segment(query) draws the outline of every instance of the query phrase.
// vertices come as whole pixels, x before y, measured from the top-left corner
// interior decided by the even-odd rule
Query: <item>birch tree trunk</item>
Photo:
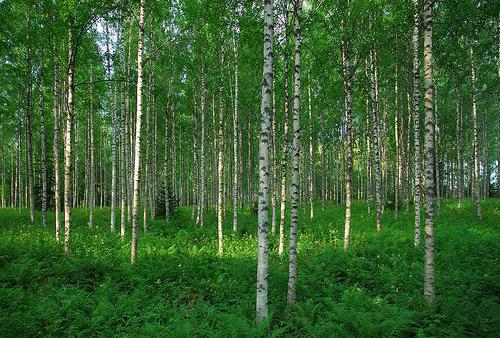
[[[193,102],[194,109],[193,110],[193,201],[192,199],[193,204],[192,211],[191,220],[194,220],[195,211],[198,207],[199,192],[198,183],[199,179],[198,156],[198,134],[197,127],[198,129],[197,114],[198,114],[196,100],[196,95],[194,95]]]
[[[379,136],[379,125],[377,107],[378,106],[377,101],[376,76],[375,66],[376,58],[375,54],[375,50],[372,48],[370,52],[371,85],[371,108],[372,112],[373,144],[373,149],[375,173],[375,188],[376,210],[376,225],[377,231],[381,231],[381,216],[382,212],[381,199],[381,180],[380,159]]]
[[[200,191],[198,219],[198,223],[200,227],[204,227],[204,220],[205,198],[205,187],[206,189],[205,178],[206,175],[205,170],[205,120],[206,98],[205,71],[204,64],[204,60],[202,60],[201,71],[201,101],[200,105],[201,111],[201,148],[200,150],[201,154]]]
[[[289,70],[288,55],[287,51],[288,43],[288,34],[285,35],[284,50],[285,50],[283,58],[284,58],[284,115],[283,119],[284,127],[283,131],[282,152],[281,167],[280,212],[279,237],[279,246],[278,251],[279,257],[283,255],[285,243],[285,235],[284,231],[285,225],[285,215],[287,191],[286,187],[287,175],[288,141],[289,98],[289,82],[288,84]],[[288,3],[285,7],[284,22],[288,25]]]
[[[40,69],[39,80],[39,92],[40,96],[39,100],[40,116],[40,141],[41,159],[40,157],[41,165],[42,194],[41,202],[42,214],[42,225],[47,228],[47,167],[46,144],[45,121],[45,117],[44,82],[44,69],[43,64]],[[42,51],[42,60],[43,58],[43,49]],[[3,196],[3,190],[2,191],[2,198]]]
[[[90,97],[89,122],[89,170],[88,197],[89,219],[89,228],[93,228],[94,220],[95,191],[95,178],[94,143],[94,137],[93,106],[93,76],[92,69],[91,67],[90,82]]]
[[[151,139],[150,130],[150,115],[151,93],[151,79],[152,78],[148,77],[147,82],[147,91],[146,116],[145,120],[146,128],[146,136],[145,145],[146,151],[144,164],[145,168],[144,180],[143,187],[144,185],[143,202],[143,230],[145,235],[148,229],[147,222],[147,215],[149,192],[150,188],[149,181],[150,172],[149,174],[150,167],[149,169],[150,156],[149,152],[150,148],[150,137]]]
[[[485,199],[489,197],[489,179],[490,177],[488,159],[488,143],[487,128],[488,124],[487,119],[487,112],[485,111],[483,115],[482,124],[483,128],[482,133],[482,145],[483,179],[483,198]]]
[[[309,161],[310,159],[309,166],[309,192],[310,214],[310,219],[313,219],[314,215],[314,156],[313,135],[313,131],[312,108],[312,104],[311,91],[310,80],[309,78],[308,89],[308,97],[309,129]]]
[[[350,41],[347,39],[343,39],[342,44],[342,55],[344,86],[346,110],[346,127],[347,139],[346,188],[346,203],[345,220],[344,243],[343,247],[346,251],[349,245],[351,220],[351,202],[352,186],[353,164],[353,148],[352,125],[352,73],[350,61]]]
[[[55,215],[55,237],[57,242],[60,242],[61,222],[60,218],[61,214],[61,208],[60,204],[61,200],[60,194],[60,160],[59,151],[60,147],[59,110],[59,95],[60,91],[59,74],[59,69],[57,63],[54,66],[54,76],[53,99],[54,130],[53,151],[54,177],[54,193]]]
[[[111,58],[109,42],[109,35],[108,26],[106,23],[105,28],[106,37],[105,35],[106,45],[106,70],[108,82],[107,90],[108,94],[108,101],[107,107],[111,112],[112,134],[111,146],[112,152],[111,159],[112,163],[111,174],[111,204],[110,227],[112,232],[116,231],[115,230],[116,198],[116,187],[117,175],[116,171],[117,161],[116,156],[117,158],[117,125],[116,110],[114,104],[115,101],[112,99],[112,95],[111,70]]]
[[[399,195],[401,190],[402,180],[402,166],[400,144],[399,116],[398,97],[398,70],[396,65],[395,78],[395,100],[394,111],[395,117],[394,124],[395,138],[396,166],[396,170],[394,192],[395,197],[394,210],[394,217],[396,218],[398,217],[399,201]]]
[[[143,72],[143,51],[144,21],[144,0],[140,0],[139,28],[138,41],[137,66],[137,103],[135,139],[134,162],[134,177],[132,208],[132,232],[131,255],[131,264],[135,263],[137,259],[138,233],[139,217],[139,198],[140,176],[141,139],[142,100]]]
[[[68,37],[68,61],[67,84],[67,104],[66,119],[65,123],[66,127],[65,133],[64,154],[64,217],[65,229],[64,248],[66,253],[70,253],[71,223],[71,194],[72,172],[72,130],[73,126],[74,94],[74,64],[75,60],[72,31],[70,27]]]
[[[172,98],[171,97],[171,92],[172,82],[170,77],[169,81],[168,98],[167,107],[165,111],[165,118],[164,141],[164,196],[165,218],[169,219],[171,213],[170,208],[169,178],[169,174],[170,176],[168,165],[168,152],[169,142],[168,138],[169,132],[169,111]]]
[[[238,214],[238,178],[239,174],[238,167],[238,122],[239,124],[238,115],[238,93],[239,89],[238,68],[238,49],[237,42],[233,32],[233,39],[234,65],[234,105],[233,128],[233,160],[234,162],[233,173],[233,231],[237,232]]]
[[[297,261],[297,240],[299,189],[299,171],[300,139],[301,133],[300,124],[301,102],[301,28],[302,0],[294,0],[294,38],[295,42],[294,71],[294,90],[293,113],[293,132],[292,155],[292,167],[291,198],[291,215],[290,238],[290,250],[289,273],[287,299],[289,304],[295,303],[296,297]]]
[[[272,57],[273,45],[273,0],[264,0],[264,59],[262,85],[261,96],[262,94],[260,131],[259,144],[259,185],[258,208],[258,244],[257,277],[256,312],[256,321],[258,323],[268,318],[268,215],[269,193],[269,137],[272,90],[271,88],[273,79],[273,61]]]
[[[473,182],[473,193],[474,201],[476,205],[476,211],[478,219],[480,220],[482,219],[482,215],[480,203],[479,188],[479,167],[478,144],[478,137],[477,114],[477,100],[476,96],[477,91],[476,86],[476,70],[474,58],[473,48],[470,46],[471,68],[472,96],[472,111],[473,133],[473,146],[474,174],[472,184]]]
[[[32,111],[33,107],[32,102],[32,74],[31,51],[30,46],[27,53],[28,83],[26,112],[27,142],[27,149],[28,161],[27,165],[28,171],[28,184],[29,198],[30,216],[30,220],[33,225],[34,221],[34,186],[33,150],[32,121]]]
[[[276,206],[278,189],[277,188],[277,163],[276,159],[277,155],[277,151],[276,118],[276,102],[275,83],[276,77],[273,77],[272,90],[272,108],[271,125],[272,147],[272,162],[271,166],[272,170],[271,197],[271,204],[272,208],[271,219],[271,233],[274,235],[276,232]],[[274,75],[274,69],[273,72]]]
[[[456,141],[457,163],[457,167],[458,171],[457,178],[457,190],[458,208],[462,208],[463,186],[463,173],[462,150],[462,137],[461,130],[462,126],[461,103],[460,91],[457,86],[455,90],[456,94]]]
[[[424,5],[424,28],[425,32],[424,39],[424,58],[425,80],[425,178],[425,237],[424,282],[424,297],[429,303],[433,302],[435,297],[434,274],[434,259],[435,254],[434,237],[434,193],[435,195],[434,169],[435,165],[434,160],[434,111],[433,100],[434,90],[432,68],[432,12],[433,0],[425,0]]]
[[[418,246],[420,242],[420,190],[421,192],[420,183],[420,115],[419,111],[420,93],[420,80],[419,71],[420,67],[419,58],[419,33],[420,17],[418,0],[413,0],[414,10],[414,17],[413,36],[412,40],[413,46],[413,111],[414,133],[414,197],[415,219],[415,233],[414,242],[415,246]]]
[[[223,98],[224,92],[223,83],[223,79],[224,78],[220,79],[219,92],[219,101],[218,132],[218,145],[219,143],[218,152],[217,179],[218,184],[217,195],[217,223],[218,245],[218,255],[222,257],[223,251],[223,180],[224,182],[223,174],[224,170],[223,163],[224,139],[223,129],[224,115],[224,105],[225,103]],[[224,59],[224,52],[222,48],[220,59],[221,73],[223,73]]]

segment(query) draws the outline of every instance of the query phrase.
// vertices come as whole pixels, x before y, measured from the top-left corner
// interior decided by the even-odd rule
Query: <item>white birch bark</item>
[[[271,103],[271,89],[273,77],[273,61],[272,57],[273,43],[273,0],[264,0],[264,59],[262,85],[261,96],[262,94],[260,131],[259,144],[259,185],[258,208],[258,244],[257,277],[256,312],[256,321],[258,323],[268,318],[268,216],[269,192],[269,138]]]
[[[132,232],[131,255],[131,264],[135,263],[137,259],[138,236],[139,216],[139,196],[140,174],[141,142],[141,130],[142,108],[142,97],[143,75],[143,56],[144,16],[144,4],[145,0],[141,0],[140,5],[138,42],[137,65],[137,104],[135,136],[134,163],[134,180],[132,206]]]

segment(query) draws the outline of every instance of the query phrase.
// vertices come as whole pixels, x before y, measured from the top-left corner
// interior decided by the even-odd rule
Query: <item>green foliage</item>
[[[300,218],[298,303],[292,307],[286,307],[288,260],[277,256],[278,237],[270,235],[270,322],[256,327],[254,320],[256,249],[255,217],[248,208],[240,211],[240,231],[236,235],[226,227],[224,257],[217,258],[216,220],[212,212],[208,212],[205,229],[196,228],[190,220],[191,208],[181,208],[167,224],[164,220],[150,221],[148,235],[140,235],[139,260],[133,267],[129,262],[130,238],[122,242],[118,233],[109,233],[109,209],[98,209],[95,222],[98,228],[91,230],[86,227],[87,210],[75,209],[73,250],[70,256],[64,255],[61,245],[55,242],[53,230],[27,224],[28,212],[2,208],[0,213],[0,336],[239,336],[344,336],[355,337],[404,336],[493,336],[499,331],[499,309],[500,199],[483,202],[484,221],[479,224],[469,201],[459,210],[454,202],[443,205],[442,215],[437,217],[436,234],[436,286],[438,297],[434,308],[429,308],[422,298],[423,248],[413,248],[413,215],[401,213],[396,221],[389,210],[384,215],[382,232],[376,233],[374,217],[367,215],[365,204],[355,204],[353,212],[351,246],[347,253],[341,249],[344,209],[330,205],[311,222],[305,209]],[[231,215],[228,211],[225,224],[230,224]],[[49,214],[49,223],[53,223],[53,214]]]

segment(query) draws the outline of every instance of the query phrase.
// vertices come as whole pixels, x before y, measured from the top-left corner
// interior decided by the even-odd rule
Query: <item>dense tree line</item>
[[[299,208],[309,208],[309,218],[315,217],[315,209],[331,202],[345,205],[344,250],[349,248],[352,203],[366,203],[369,213],[375,213],[374,228],[383,232],[382,215],[386,209],[403,212],[415,211],[415,246],[421,245],[421,209],[425,210],[424,223],[425,259],[424,295],[430,303],[434,298],[434,216],[439,213],[441,200],[456,200],[459,208],[464,198],[472,198],[480,220],[482,199],[500,195],[500,96],[500,18],[495,1],[461,1],[403,0],[388,2],[338,0],[324,1],[185,1],[120,1],[6,0],[0,4],[2,29],[0,44],[3,81],[0,85],[1,207],[30,209],[30,222],[38,222],[34,210],[41,210],[42,226],[55,226],[55,241],[63,241],[65,252],[71,252],[72,208],[88,208],[88,227],[108,227],[124,239],[131,232],[131,262],[140,259],[140,227],[145,234],[149,219],[174,217],[178,206],[192,206],[192,222],[203,228],[207,212],[217,214],[218,254],[223,256],[224,231],[238,232],[238,209],[249,208],[258,214],[257,322],[268,317],[268,236],[279,236],[279,255],[286,251],[285,228],[290,228],[288,302],[296,300]],[[95,224],[94,208],[110,207],[110,224]],[[55,210],[55,224],[48,224],[46,214],[48,209]],[[231,223],[224,223],[225,214],[232,214]]]

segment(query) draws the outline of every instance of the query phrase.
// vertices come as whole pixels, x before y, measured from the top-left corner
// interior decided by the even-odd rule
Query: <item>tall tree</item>
[[[40,157],[41,169],[42,191],[41,199],[42,217],[42,225],[47,228],[47,196],[48,192],[47,181],[47,167],[46,144],[45,119],[45,110],[44,87],[44,69],[43,65],[41,65],[39,77],[39,91],[40,127],[40,149],[41,153]],[[42,49],[42,61],[44,54]]]
[[[60,188],[61,190],[60,177],[60,158],[59,154],[60,144],[60,133],[59,124],[60,126],[59,115],[60,111],[59,104],[60,85],[59,78],[59,68],[56,62],[54,66],[54,74],[53,97],[54,132],[53,149],[54,180],[54,194],[55,216],[55,235],[56,241],[60,241],[60,232],[61,222],[60,218],[61,214],[61,208],[60,204],[61,200],[61,196]]]
[[[476,207],[476,211],[478,219],[482,220],[482,215],[480,202],[479,187],[479,166],[478,143],[478,136],[477,113],[477,99],[476,76],[476,66],[475,64],[473,48],[470,46],[471,70],[472,96],[472,111],[473,133],[473,170],[472,191],[474,200]]]
[[[292,154],[292,178],[290,191],[291,193],[291,215],[290,238],[290,246],[289,271],[287,300],[289,304],[294,303],[296,298],[297,262],[297,239],[298,217],[299,189],[299,172],[300,140],[301,133],[300,124],[301,102],[301,26],[302,0],[294,0],[293,4],[294,22],[294,39],[295,43],[294,60],[294,90],[293,113],[293,131]]]
[[[414,243],[417,247],[420,242],[420,194],[421,190],[420,185],[420,111],[419,107],[420,101],[420,92],[419,85],[420,87],[419,37],[420,16],[418,0],[413,0],[414,12],[413,14],[414,18],[413,35],[412,39],[413,49],[413,114],[414,136],[414,199],[415,221],[415,232]]]
[[[144,0],[141,0],[140,3],[138,44],[137,61],[137,96],[136,101],[137,103],[135,135],[134,164],[134,180],[132,206],[132,232],[131,255],[131,262],[135,263],[137,259],[138,233],[139,219],[139,201],[140,179],[141,138],[142,103],[143,70],[143,51],[144,47],[143,43],[144,31]]]
[[[72,22],[72,18],[70,18],[70,27],[68,31],[68,58],[67,81],[67,104],[65,125],[64,158],[64,219],[65,227],[64,248],[66,253],[70,253],[71,223],[71,194],[72,172],[72,137],[74,106],[74,75],[75,53],[76,49],[73,43]]]
[[[425,94],[424,100],[425,106],[425,208],[425,252],[424,275],[424,297],[430,303],[434,301],[435,295],[434,267],[435,253],[434,224],[434,212],[435,182],[434,177],[435,173],[434,152],[435,132],[433,96],[434,96],[434,89],[432,67],[432,28],[433,0],[424,0],[424,48]]]
[[[344,241],[344,250],[348,249],[350,235],[351,217],[351,202],[352,186],[353,164],[353,148],[352,115],[352,72],[350,58],[350,41],[347,37],[342,39],[342,49],[341,53],[342,57],[342,67],[345,98],[345,105],[346,109],[345,114],[346,120],[347,152],[346,157],[347,161],[346,166],[346,203]]]
[[[262,80],[261,100],[261,116],[259,146],[259,184],[258,207],[258,251],[257,276],[256,317],[257,323],[267,319],[268,315],[268,217],[269,191],[269,139],[272,85],[273,77],[273,0],[264,0],[264,60]]]
[[[29,197],[30,219],[31,223],[34,223],[34,214],[35,210],[34,199],[34,179],[33,156],[33,135],[32,116],[33,112],[32,93],[33,90],[32,85],[32,68],[31,51],[31,47],[28,47],[27,54],[27,67],[28,71],[27,78],[28,82],[27,86],[26,105],[26,117],[27,149],[28,161],[27,165],[28,171],[28,189]]]

